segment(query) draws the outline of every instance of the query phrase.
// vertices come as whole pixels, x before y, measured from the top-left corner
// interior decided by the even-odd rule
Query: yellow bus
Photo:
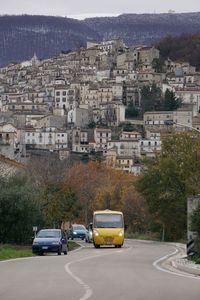
[[[99,248],[102,245],[114,245],[114,246],[119,248],[123,245],[124,241],[124,222],[123,213],[118,211],[104,210],[102,211],[95,211],[93,215],[93,243],[95,248]]]

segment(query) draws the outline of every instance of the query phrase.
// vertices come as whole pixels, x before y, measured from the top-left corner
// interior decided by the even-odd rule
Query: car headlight
[[[99,234],[95,229],[94,234],[95,236],[99,236]]]
[[[72,233],[76,235],[77,233],[78,232],[74,232]]]
[[[121,238],[123,236],[123,232],[120,232],[119,235]]]
[[[39,243],[37,242],[33,242],[33,245],[39,245]]]

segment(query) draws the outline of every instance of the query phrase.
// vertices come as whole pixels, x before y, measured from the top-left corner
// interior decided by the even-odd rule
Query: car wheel
[[[67,251],[63,251],[64,255],[67,255]]]
[[[71,241],[72,240],[75,238],[71,237]]]

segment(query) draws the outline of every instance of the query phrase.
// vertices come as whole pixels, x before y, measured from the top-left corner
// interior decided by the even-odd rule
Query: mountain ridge
[[[183,33],[200,33],[200,12],[184,13],[179,14],[175,13],[151,14],[123,14],[118,16],[108,17],[102,17],[88,18],[80,20],[64,17],[36,15],[8,15],[0,16],[0,66],[13,62],[20,62],[31,58],[34,52],[42,59],[57,55],[63,50],[73,50],[77,49],[81,46],[85,45],[87,40],[94,41],[99,41],[117,38],[123,39],[127,46],[141,44],[154,44],[167,35],[177,36]]]

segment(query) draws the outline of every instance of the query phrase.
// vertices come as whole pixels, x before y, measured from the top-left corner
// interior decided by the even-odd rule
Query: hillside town
[[[162,138],[175,131],[190,130],[194,128],[200,131],[200,73],[187,62],[175,62],[169,59],[163,62],[162,69],[158,65],[160,58],[159,50],[150,46],[139,46],[127,47],[122,40],[118,39],[99,43],[88,42],[87,47],[74,51],[64,51],[58,56],[47,59],[40,60],[35,53],[31,60],[7,65],[0,69],[0,161],[26,165],[31,157],[35,155],[53,155],[61,160],[68,159],[87,159],[101,159],[114,168],[123,170],[138,175],[142,171],[142,158],[155,156],[161,150]],[[151,110],[142,112],[142,87],[156,85],[164,95],[166,91],[172,91],[181,104],[176,110]],[[126,111],[130,106],[140,113],[134,117],[127,116]]]

